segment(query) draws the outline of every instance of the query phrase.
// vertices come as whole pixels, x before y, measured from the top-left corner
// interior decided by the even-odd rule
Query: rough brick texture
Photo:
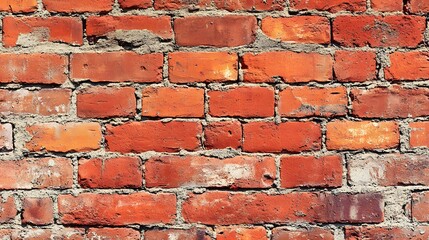
[[[0,0],[0,239],[23,240],[269,240],[420,240],[429,238],[429,0]]]

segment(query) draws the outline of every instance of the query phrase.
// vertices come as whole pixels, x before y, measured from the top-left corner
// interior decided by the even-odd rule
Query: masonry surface
[[[429,239],[429,233],[429,38],[428,19],[429,1],[424,0],[69,0],[1,0],[0,99],[0,239],[25,240],[51,239],[238,240],[281,240],[320,239],[339,240],[378,239]]]

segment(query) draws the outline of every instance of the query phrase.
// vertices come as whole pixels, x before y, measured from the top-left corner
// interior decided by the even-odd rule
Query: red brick
[[[27,131],[32,138],[26,142],[26,148],[30,151],[42,151],[65,152],[80,152],[100,149],[101,135],[101,126],[97,123],[69,123],[61,124],[51,122],[53,123],[43,123],[27,127]]]
[[[413,122],[409,124],[411,130],[410,135],[410,147],[429,147],[429,122]]]
[[[267,235],[265,228],[261,227],[243,228],[245,227],[219,227],[217,228],[216,229],[216,240],[268,240]]]
[[[255,40],[257,22],[255,17],[251,16],[230,15],[230,16],[213,17],[211,16],[191,16],[183,18],[179,18],[174,21],[175,42],[180,46],[202,46],[225,47],[232,47],[250,44]]]
[[[412,80],[426,80],[429,73],[429,62],[428,58],[429,56],[429,52],[420,52],[414,51],[412,52],[395,52],[390,55],[390,66],[384,69],[385,77],[388,80]]]
[[[171,20],[169,16],[154,17],[150,16],[92,16],[87,19],[87,35],[97,37],[106,36],[110,33],[114,33],[116,31],[132,31],[130,30],[146,31],[159,37],[163,39],[171,39],[173,35],[171,24]]]
[[[282,11],[284,8],[285,4],[285,0],[212,0],[214,1],[214,5],[219,9],[223,9],[229,11],[256,11]]]
[[[156,87],[148,87],[143,89],[142,94],[142,115],[152,117],[204,117],[204,89],[200,88],[186,88]]]
[[[205,142],[204,143],[206,149],[219,149],[228,148],[236,149],[241,147],[242,137],[242,129],[240,121],[232,120],[234,121],[228,121],[210,122],[204,129]]]
[[[67,57],[65,56],[53,54],[40,54],[36,53],[34,54],[0,54],[0,65],[3,66],[2,71],[0,71],[0,83],[20,83],[43,84],[63,84],[67,79],[66,71],[68,63]],[[43,62],[39,60],[43,58]]]
[[[335,155],[325,156],[317,158],[312,156],[286,156],[281,158],[281,187],[287,188],[302,187],[342,187],[342,160],[341,156]]]
[[[401,11],[403,10],[403,1],[398,1],[396,0],[392,1],[378,0],[371,0],[371,8],[376,11],[388,12]]]
[[[44,116],[48,116],[69,113],[70,109],[71,90],[65,89],[43,89],[39,91],[30,91],[22,89],[12,91],[6,90],[0,90],[0,112],[2,115],[19,114],[35,114]]]
[[[289,239],[298,240],[334,240],[334,235],[332,231],[331,230],[315,227],[307,229],[300,229],[292,230],[285,228],[274,228],[272,231],[272,240],[285,240]]]
[[[200,146],[199,136],[202,134],[202,128],[200,123],[196,122],[192,122],[174,121],[165,123],[158,121],[147,121],[143,122],[132,122],[117,126],[107,125],[107,134],[106,137],[108,151],[123,152],[121,153],[132,152],[158,151],[161,152],[177,152],[182,149],[189,150],[197,150]]]
[[[212,158],[200,156],[189,156],[183,157],[167,156],[155,157],[148,160],[145,164],[145,171],[146,187],[174,188],[181,187],[226,187],[234,189],[237,188],[268,188],[272,186],[276,175],[275,159],[267,157],[263,158],[257,157],[238,157],[223,159]]]
[[[32,45],[45,42],[59,42],[74,45],[83,45],[83,26],[80,18],[68,17],[51,17],[47,18],[31,17],[5,17],[3,20],[3,45],[6,47],[11,47],[24,45],[25,46],[29,44]]]
[[[23,229],[0,229],[0,237],[4,239],[19,240],[36,240],[47,239],[76,240],[84,240],[85,229],[67,228],[63,228],[56,230],[49,229],[33,228],[25,228]]]
[[[366,0],[290,0],[290,6],[291,10],[295,11],[308,10],[314,10],[334,12],[345,11],[358,12],[362,12],[366,10]]]
[[[210,91],[208,92],[209,100],[209,113],[211,116],[222,117],[245,117],[243,118],[252,117],[274,117],[274,89],[265,87],[237,87],[235,88],[230,88],[226,90]]]
[[[71,160],[60,158],[43,158],[39,159],[27,159],[12,161],[0,161],[0,167],[3,172],[0,176],[0,189],[8,190],[17,189],[35,189],[54,188],[58,189],[71,188],[73,181],[73,172]]]
[[[120,228],[91,228],[88,230],[87,237],[88,239],[107,240],[114,240],[137,239],[135,240],[140,239],[140,232],[134,229]]]
[[[372,122],[368,121],[356,122],[343,120],[345,121],[335,121],[327,123],[327,147],[331,150],[359,150],[363,149],[367,150],[376,149],[387,149],[396,147],[399,143],[399,133],[398,124],[395,122]]]
[[[407,6],[407,7],[411,13],[413,13],[424,14],[429,12],[429,2],[428,2],[425,0],[410,0]]]
[[[390,46],[395,47],[415,47],[423,42],[423,36],[426,26],[426,21],[424,17],[414,16],[395,15],[385,16],[374,16],[367,15],[363,16],[337,16],[333,22],[333,40],[343,46],[349,47],[353,47],[357,46],[361,47],[365,46],[376,47],[386,47]]]
[[[272,122],[252,122],[243,125],[243,131],[244,137],[243,150],[249,152],[298,152],[312,150],[317,150],[321,148],[321,130],[320,125],[310,122],[289,122],[281,123],[277,125]]]
[[[321,116],[325,117],[338,116],[346,115],[347,111],[347,104],[348,104],[346,88],[342,87],[324,88],[318,88],[308,87],[289,87],[279,92],[279,97],[280,97],[278,105],[280,116],[291,117]]]
[[[191,9],[205,9],[209,10],[214,8],[219,9],[230,11],[280,11],[284,9],[285,4],[285,0],[266,0],[268,1],[260,0],[200,0],[191,2],[183,0],[155,0],[155,9],[160,10],[168,10]]]
[[[37,0],[26,0],[22,1],[10,0],[4,0],[0,2],[0,11],[5,11],[15,13],[26,13],[33,12],[37,10]]]
[[[429,192],[425,191],[426,192],[421,192],[413,193],[412,195],[412,199],[411,203],[412,211],[411,210],[413,220],[419,222],[429,222]]]
[[[284,81],[289,83],[314,81],[325,82],[333,78],[332,71],[333,61],[331,56],[314,53],[275,52],[266,52],[258,54],[248,53],[243,56],[242,65],[244,76],[244,81],[249,82],[274,82],[274,77],[280,77]]]
[[[20,229],[22,230],[16,229],[1,229],[0,232],[0,237],[2,237],[2,239],[21,240],[30,240],[49,239],[52,235],[52,231],[48,229],[38,229],[35,228],[31,229]]]
[[[7,123],[3,124],[0,124],[0,150],[3,151],[8,151],[13,150],[14,145],[13,142],[13,127],[11,124]]]
[[[75,13],[90,12],[104,12],[112,10],[113,0],[95,0],[91,1],[81,0],[70,1],[64,0],[43,0],[43,4],[46,10],[53,12]]]
[[[334,71],[336,79],[341,82],[363,82],[373,80],[377,78],[376,73],[376,55],[374,52],[354,51],[340,51],[335,51],[335,56]]]
[[[336,195],[325,193],[312,193],[298,192],[279,195],[268,195],[264,193],[254,193],[250,194],[242,193],[220,192],[208,192],[201,194],[190,194],[182,206],[182,214],[186,222],[191,223],[199,223],[212,225],[241,224],[284,223],[300,222],[337,223],[374,223],[383,221],[383,201],[381,194],[371,193],[353,195],[346,193]]]
[[[118,0],[119,3],[121,8],[126,9],[143,9],[150,8],[152,5],[152,1],[150,0]]]
[[[121,194],[106,194],[84,193],[77,196],[67,195],[60,195],[58,198],[58,208],[61,224],[87,225],[91,226],[96,225],[104,225],[121,226],[133,224],[148,224],[173,223],[175,219],[176,209],[176,198],[174,194],[168,193],[159,193],[155,194],[143,192],[123,195]]]
[[[400,87],[400,86],[395,85],[388,88],[358,89],[352,89],[351,93],[353,114],[356,116],[364,118],[398,118],[417,117],[429,115],[429,89],[423,88],[413,89]]]
[[[237,54],[222,52],[174,52],[169,54],[169,77],[170,81],[176,83],[199,82],[214,82],[237,81],[238,77],[238,59]]]
[[[146,231],[145,232],[144,236],[145,236],[144,240],[165,240],[169,239],[182,240],[188,240],[192,239],[205,240],[212,240],[212,239],[208,234],[206,230],[202,229],[193,228],[191,229],[150,229]]]
[[[367,226],[363,227],[347,226],[345,229],[345,234],[346,240],[376,239],[384,239],[399,240],[403,239],[414,240],[421,240],[429,238],[429,227],[425,226],[418,226],[413,228],[403,227],[373,227]]]
[[[313,16],[292,16],[294,17],[279,18],[267,17],[262,20],[262,32],[270,38],[283,41],[303,43],[329,44],[331,39],[330,32],[330,23],[327,17]]]
[[[80,186],[84,188],[138,188],[142,186],[142,171],[140,165],[140,161],[138,158],[124,157],[117,157],[119,158],[101,159],[81,159],[79,162],[79,166],[78,177]]]
[[[7,201],[0,201],[0,223],[6,223],[10,222],[14,219],[18,212],[17,211],[15,203],[15,199],[13,197],[9,197],[5,200]],[[0,236],[1,238],[1,233]]]
[[[143,83],[150,82],[161,82],[162,76],[163,55],[161,53],[147,54],[142,55],[131,52],[107,52],[105,53],[81,53],[73,54],[71,58],[71,78],[77,81],[88,79],[93,82],[126,82],[126,81]]]
[[[133,117],[136,113],[136,104],[135,89],[130,87],[117,88],[109,87],[94,87],[80,90],[77,95],[77,113],[78,117],[85,118],[98,118],[121,117]]]
[[[53,202],[51,198],[25,198],[23,202],[23,206],[22,223],[26,224],[30,223],[36,225],[45,225],[53,223]]]
[[[429,176],[426,175],[429,170],[429,157],[422,155],[400,154],[391,154],[379,155],[361,154],[359,155],[355,155],[348,159],[348,170],[349,176],[348,176],[350,184],[355,185],[366,185],[370,186],[374,185],[387,186],[429,185]]]

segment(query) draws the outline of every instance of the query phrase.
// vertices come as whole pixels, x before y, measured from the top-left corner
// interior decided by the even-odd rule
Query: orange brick
[[[399,1],[395,0],[393,1],[377,0],[371,0],[371,7],[373,10],[385,12],[402,11],[403,9],[403,1]]]
[[[287,83],[316,81],[325,82],[333,78],[332,71],[333,61],[331,56],[314,53],[275,52],[265,52],[258,54],[248,53],[243,56],[242,65],[244,76],[244,81],[249,82],[274,82],[274,77],[280,77]]]
[[[149,187],[175,188],[180,187],[216,187],[243,188],[267,188],[271,187],[276,176],[276,170],[275,163],[273,158],[245,157],[238,157],[222,159],[194,156],[181,157],[169,156],[163,157],[155,157],[148,160],[145,164],[145,172],[146,186]]]
[[[230,11],[240,11],[244,10],[249,11],[280,11],[284,9],[285,4],[285,0],[266,0],[268,1],[260,0],[199,0],[190,2],[185,0],[154,0],[154,8],[158,10],[169,10],[190,9],[199,8],[197,9],[205,10],[205,9],[209,10],[213,8],[225,10]]]
[[[429,147],[429,122],[413,122],[409,124],[411,130],[410,137],[410,147]]]
[[[12,91],[4,90],[0,90],[0,112],[2,115],[19,114],[35,114],[44,116],[48,116],[69,113],[70,109],[71,95],[71,90],[65,89],[43,89],[39,91],[30,91],[22,89]]]
[[[338,194],[311,192],[295,192],[283,194],[271,195],[264,193],[239,193],[220,191],[210,191],[200,194],[189,194],[182,206],[182,212],[185,222],[190,223],[198,223],[212,225],[250,224],[283,223],[305,222],[316,223],[378,223],[384,221],[383,210],[383,199],[381,194],[375,193],[356,194],[344,193]],[[357,214],[349,214],[352,211]]]
[[[38,124],[27,127],[27,130],[31,137],[31,138],[26,144],[26,148],[30,151],[44,151],[42,150],[57,152],[78,152],[96,150],[100,148],[101,137],[101,126],[97,123],[68,123],[64,124],[54,123],[45,123],[43,124]]]
[[[71,160],[60,158],[42,158],[40,159],[27,159],[12,161],[0,161],[0,168],[4,171],[2,175],[0,175],[0,189],[10,190],[15,189],[33,189],[56,188],[56,189],[71,188],[73,181],[73,172]]]
[[[4,66],[0,72],[0,83],[10,83],[53,84],[62,84],[67,80],[66,69],[67,71],[68,61],[66,56],[51,54],[0,54],[0,65]],[[43,58],[43,62],[39,60]]]
[[[377,78],[376,73],[376,55],[374,52],[352,51],[340,51],[335,51],[335,57],[334,70],[336,79],[341,82],[363,82],[373,80]]]
[[[300,229],[292,230],[285,228],[275,228],[271,231],[273,236],[272,240],[285,240],[289,239],[298,240],[307,240],[311,239],[318,240],[334,240],[334,235],[332,231],[331,230],[315,227],[307,229]]]
[[[330,43],[331,36],[330,35],[330,23],[328,19],[324,17],[314,16],[293,16],[295,17],[279,18],[267,17],[262,20],[262,31],[270,38],[283,41],[303,43],[309,43],[326,44]]]
[[[328,117],[345,115],[347,112],[347,106],[348,102],[346,89],[344,87],[324,88],[302,87],[287,87],[278,94],[280,96],[278,109],[281,116],[292,117],[321,116]]]
[[[33,12],[37,10],[37,0],[19,0],[21,1],[13,0],[2,0],[0,3],[0,11],[5,11],[15,13],[26,13]]]
[[[331,155],[318,158],[310,156],[287,156],[281,158],[281,186],[285,188],[302,187],[341,187],[342,183],[342,160],[340,156],[336,155]]]
[[[87,36],[102,37],[119,30],[128,31],[132,30],[135,31],[147,31],[161,38],[166,39],[171,39],[173,35],[171,24],[171,20],[169,16],[156,17],[146,16],[93,16],[88,18],[87,23]]]
[[[363,16],[355,16],[343,15],[335,18],[333,22],[333,38],[335,42],[347,47],[362,47],[367,45],[371,47],[386,47],[390,46],[395,47],[415,47],[422,43],[424,38],[424,33],[426,26],[426,21],[425,17],[400,15],[378,16],[365,15]]]
[[[211,116],[222,117],[274,117],[274,91],[272,88],[262,87],[238,87],[236,88],[231,88],[226,90],[212,91],[208,91],[209,101],[209,113]]]
[[[295,11],[308,10],[314,10],[334,12],[345,11],[358,12],[362,12],[366,10],[366,0],[290,0],[290,6],[291,10]]]
[[[310,122],[289,122],[281,123],[277,125],[272,122],[251,122],[243,125],[243,133],[244,137],[243,150],[249,152],[298,152],[312,150],[317,150],[321,148],[321,130],[320,125]]]
[[[169,54],[169,77],[170,81],[176,83],[199,82],[214,82],[237,81],[238,77],[238,58],[236,54],[224,52],[175,52]]]
[[[153,87],[148,87],[143,89],[142,94],[142,115],[152,117],[204,117],[204,89],[198,88],[185,88]]]
[[[88,79],[93,82],[138,82],[142,83],[151,82],[161,82],[162,76],[163,55],[161,53],[147,54],[142,55],[131,52],[107,52],[105,53],[81,53],[73,54],[71,58],[71,78],[77,81],[86,80]]]
[[[257,23],[256,18],[252,16],[228,15],[219,17],[217,16],[192,16],[181,18],[177,18],[174,22],[175,42],[180,46],[202,46],[225,47],[233,47],[251,44],[255,39]]]
[[[94,0],[90,1],[82,0],[69,1],[65,0],[43,0],[43,4],[46,10],[53,12],[75,13],[90,12],[104,12],[112,10],[113,0]]]
[[[150,0],[118,0],[119,3],[121,8],[126,9],[143,9],[150,8],[152,5],[152,1]]]
[[[387,149],[396,147],[399,143],[399,133],[398,124],[395,122],[376,122],[364,121],[360,122],[346,121],[334,121],[327,124],[327,148],[333,150],[345,150],[376,149]]]
[[[140,166],[140,162],[139,158],[123,157],[102,160],[104,159],[81,159],[79,162],[78,179],[81,186],[85,188],[138,188],[142,186],[142,171]]]
[[[265,228],[261,227],[243,228],[245,227],[217,227],[216,230],[216,240],[268,240],[267,235]]]
[[[207,125],[204,129],[205,143],[205,147],[208,149],[214,149],[231,148],[236,149],[241,147],[242,137],[242,129],[240,121],[220,121],[218,122],[212,122]]]
[[[171,152],[177,152],[182,149],[189,150],[197,150],[200,146],[199,136],[202,134],[202,127],[200,123],[196,122],[173,121],[165,123],[160,121],[146,121],[142,122],[131,122],[116,126],[107,125],[107,133],[105,137],[107,142],[107,147],[109,151],[113,151],[125,153],[130,152],[143,152],[148,151]]]
[[[429,116],[429,90],[425,88],[413,88],[415,89],[406,88],[396,85],[392,85],[391,87],[385,88],[361,89],[351,89],[352,109],[353,115],[364,118],[401,118],[414,117]]]
[[[136,113],[136,104],[135,89],[130,87],[117,88],[109,87],[91,87],[93,88],[84,89],[78,92],[77,97],[77,113],[78,117],[85,118],[98,118],[121,117],[133,117]]]
[[[387,80],[400,81],[406,80],[404,81],[422,80],[426,80],[429,73],[429,63],[428,59],[429,55],[429,52],[421,52],[414,51],[410,52],[395,52],[389,55],[390,61],[390,65],[384,69],[385,77]]]
[[[5,17],[3,20],[3,45],[6,47],[12,47],[20,45],[48,42],[59,42],[74,45],[83,45],[83,25],[80,18],[68,17],[51,17],[47,18],[31,17]]]
[[[121,226],[133,224],[149,224],[174,223],[176,212],[176,198],[175,194],[167,193],[160,193],[156,194],[143,192],[128,194],[107,194],[85,193],[76,196],[68,195],[60,195],[58,198],[58,210],[60,218],[60,223],[64,224],[87,225],[91,226],[96,225],[100,225]]]

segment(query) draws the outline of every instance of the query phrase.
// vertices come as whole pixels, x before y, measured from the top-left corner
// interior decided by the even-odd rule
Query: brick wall
[[[429,204],[429,62],[427,17],[429,13],[429,0],[214,0],[1,0],[2,42],[0,49],[0,239],[94,239],[197,240],[378,239],[429,239]]]

